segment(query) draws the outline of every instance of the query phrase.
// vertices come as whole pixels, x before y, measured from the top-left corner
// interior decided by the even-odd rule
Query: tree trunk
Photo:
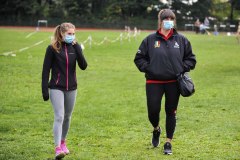
[[[233,20],[233,15],[234,3],[235,2],[231,1],[231,9],[230,18],[230,22],[234,21]]]

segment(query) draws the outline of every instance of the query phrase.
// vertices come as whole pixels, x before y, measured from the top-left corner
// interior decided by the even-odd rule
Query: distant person
[[[70,23],[63,23],[55,28],[54,37],[52,43],[47,47],[43,65],[42,76],[42,95],[45,102],[50,98],[53,107],[54,113],[54,122],[53,129],[55,144],[55,155],[56,159],[62,158],[69,153],[69,151],[66,145],[66,137],[69,129],[71,116],[74,108],[77,91],[76,63],[77,62],[79,67],[84,71],[87,67],[87,63],[82,52],[81,46],[76,42],[75,37],[75,26]],[[49,82],[49,76],[51,70],[51,78]],[[48,94],[50,90],[50,95]]]
[[[160,135],[162,132],[160,125],[160,113],[163,94],[165,97],[166,126],[166,141],[163,147],[163,154],[172,154],[172,147],[171,142],[173,138],[174,133],[176,124],[176,116],[180,93],[177,82],[177,73],[187,72],[195,68],[196,62],[195,56],[192,51],[191,45],[187,38],[177,32],[175,28],[176,24],[176,17],[172,10],[168,9],[164,9],[159,12],[158,17],[159,27],[156,33],[151,34],[146,37],[142,42],[136,54],[134,61],[137,67],[140,71],[145,73],[146,81],[146,93],[147,99],[148,117],[150,122],[153,127],[152,144],[155,148],[159,145],[160,141]]]
[[[236,37],[239,45],[240,43],[240,21],[238,25],[238,29],[236,35]]]
[[[199,29],[201,34],[205,34],[206,32],[205,25],[202,23],[200,23],[200,25]]]
[[[209,22],[208,17],[205,17],[204,21],[204,25],[207,27],[209,27],[210,23]]]
[[[219,35],[218,28],[216,24],[214,26],[214,33],[213,31],[214,35],[217,35],[215,36]]]
[[[195,33],[198,34],[200,31],[200,24],[201,24],[199,19],[197,19],[194,24],[195,29]]]

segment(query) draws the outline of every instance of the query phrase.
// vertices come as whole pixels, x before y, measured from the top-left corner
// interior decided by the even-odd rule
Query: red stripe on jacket
[[[168,80],[164,81],[156,80],[146,80],[146,83],[149,84],[163,84],[176,82],[178,80]]]

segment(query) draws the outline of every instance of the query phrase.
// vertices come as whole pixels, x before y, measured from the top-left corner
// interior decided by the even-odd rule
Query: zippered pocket
[[[60,78],[60,73],[58,73],[58,74],[56,82],[56,86],[59,82]]]

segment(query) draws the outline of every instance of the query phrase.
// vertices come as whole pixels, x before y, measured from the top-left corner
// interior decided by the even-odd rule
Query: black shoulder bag
[[[193,81],[192,80],[186,71],[185,73],[181,73],[177,75],[177,80],[180,93],[183,97],[188,97],[194,94],[195,90]]]
[[[177,71],[173,63],[171,58],[168,56],[169,59],[171,63],[173,69],[177,77],[178,86],[180,93],[183,97],[188,97],[194,94],[195,90],[193,81],[192,80],[188,74],[188,72],[181,73],[177,73]]]

